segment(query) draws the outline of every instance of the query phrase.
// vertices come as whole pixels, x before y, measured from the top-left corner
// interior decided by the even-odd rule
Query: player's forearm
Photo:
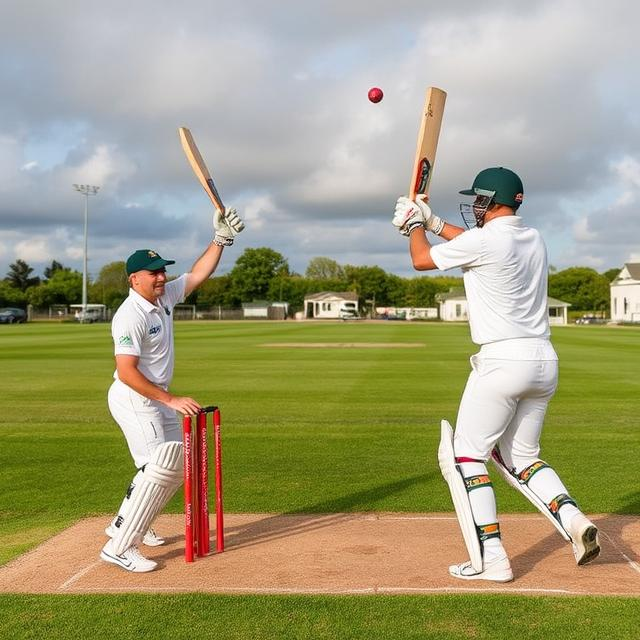
[[[172,395],[162,388],[154,384],[143,375],[137,367],[118,368],[118,379],[125,384],[141,395],[149,399],[167,403],[172,399]]]
[[[452,239],[465,232],[465,229],[449,223],[445,223],[443,228],[439,235],[439,236],[448,241]]]
[[[187,282],[185,292],[185,296],[187,296],[213,274],[219,263],[222,253],[223,247],[219,245],[211,243],[200,257],[196,261],[187,275]]]
[[[438,269],[431,257],[431,245],[426,236],[424,228],[418,227],[411,232],[409,243],[410,247],[410,253],[414,269],[421,271],[427,270]]]

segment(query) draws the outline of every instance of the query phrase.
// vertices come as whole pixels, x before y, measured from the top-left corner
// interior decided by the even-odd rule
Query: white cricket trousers
[[[140,469],[149,462],[152,453],[161,444],[172,441],[182,441],[182,433],[176,412],[162,403],[150,400],[141,395],[123,383],[116,379],[111,386],[108,393],[108,406],[113,417],[120,427],[124,435],[135,464],[136,468]]]
[[[539,443],[547,406],[557,387],[558,375],[558,359],[538,360],[508,360],[483,357],[482,352],[471,357],[472,370],[463,393],[458,413],[454,439],[454,449],[456,457],[466,457],[478,460],[487,461],[494,446],[498,444],[507,465],[520,471],[539,458],[540,447]],[[551,347],[551,356],[555,355]]]

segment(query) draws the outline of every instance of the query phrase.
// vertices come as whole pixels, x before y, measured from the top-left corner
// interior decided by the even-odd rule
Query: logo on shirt
[[[168,306],[164,305],[163,304],[163,308],[164,310],[166,315],[170,317],[171,311]]]
[[[154,325],[156,326],[152,326],[149,331],[149,335],[153,336],[161,332],[161,325]]]
[[[127,335],[122,335],[124,336],[120,336],[118,341],[120,346],[132,346],[133,344],[131,337]]]

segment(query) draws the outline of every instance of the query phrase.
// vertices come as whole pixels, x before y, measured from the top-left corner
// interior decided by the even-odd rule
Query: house
[[[439,305],[439,311],[440,319],[444,321],[468,321],[468,309],[466,296],[463,290],[453,290],[448,293],[436,294],[436,301]],[[547,301],[549,320],[550,325],[564,325],[568,324],[568,308],[571,304],[549,297],[548,296]]]
[[[343,319],[359,316],[358,300],[358,294],[354,292],[320,292],[306,295],[304,299],[304,318],[309,319]]]
[[[610,284],[611,304],[611,320],[615,322],[640,322],[640,263],[626,263],[618,275]]]
[[[442,321],[468,321],[468,309],[466,296],[463,289],[454,289],[447,293],[436,294],[435,299],[439,306],[439,316]]]

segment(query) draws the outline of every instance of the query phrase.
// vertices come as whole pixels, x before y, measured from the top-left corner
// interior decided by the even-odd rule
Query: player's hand
[[[216,210],[213,220],[214,234],[214,243],[223,246],[229,246],[233,244],[235,236],[245,228],[245,225],[235,209],[226,209],[224,213]]]
[[[181,397],[173,396],[164,403],[172,409],[185,415],[195,415],[199,412],[201,405],[193,399],[189,397]]]
[[[412,230],[418,227],[425,227],[425,221],[424,215],[420,207],[414,202],[405,196],[400,196],[397,201],[393,218],[391,223],[397,227],[399,231],[402,235],[409,236]]]
[[[422,195],[417,195],[415,202],[420,209],[424,219],[424,225],[427,230],[437,235],[441,232],[444,226],[444,221],[433,213],[429,205],[427,203],[429,197],[426,194]]]

